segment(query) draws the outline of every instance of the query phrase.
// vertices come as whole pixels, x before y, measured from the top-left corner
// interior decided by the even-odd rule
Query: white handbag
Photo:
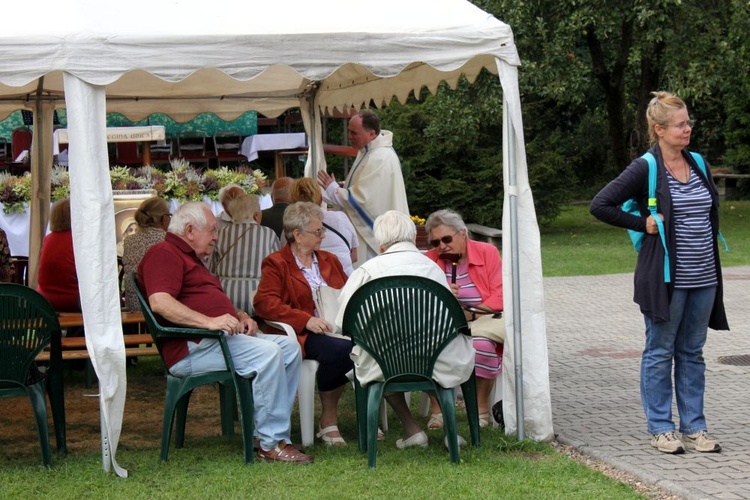
[[[323,285],[318,287],[313,294],[313,298],[319,317],[323,319],[333,326],[334,331],[326,333],[334,336],[341,336],[341,330],[336,324],[336,320],[339,310],[339,305],[338,298],[342,290]]]

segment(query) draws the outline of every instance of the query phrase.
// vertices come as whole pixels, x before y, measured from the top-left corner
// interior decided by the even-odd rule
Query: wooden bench
[[[93,379],[93,368],[90,362],[90,357],[86,345],[85,336],[61,338],[61,355],[63,361],[86,360],[86,387],[91,387]],[[150,333],[123,334],[126,358],[153,356],[158,356],[159,352]],[[82,313],[60,313],[58,317],[61,329],[84,326]],[[142,325],[145,333],[145,320],[142,313],[121,312],[121,318],[122,324],[133,324]],[[37,362],[50,362],[50,352],[48,348],[36,357]]]
[[[727,197],[733,198],[736,192],[738,181],[750,179],[750,174],[741,174],[729,172],[723,169],[718,171],[712,171],[712,176],[717,188],[721,200]]]
[[[159,353],[150,334],[147,333],[143,334],[133,334],[123,335],[126,357],[151,356],[158,356]],[[63,361],[69,360],[90,359],[86,346],[85,337],[65,337],[61,339]],[[50,358],[50,354],[49,350],[45,350],[38,355],[36,360],[47,362]]]
[[[473,223],[467,223],[466,226],[469,233],[469,236],[472,240],[481,241],[493,244],[502,253],[502,230],[495,228]]]

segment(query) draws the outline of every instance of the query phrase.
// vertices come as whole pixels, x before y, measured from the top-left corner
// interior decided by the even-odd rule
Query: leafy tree
[[[512,2],[508,0],[475,0],[476,4],[508,22],[512,26],[523,63],[521,87],[527,101],[545,100],[548,105],[561,108],[565,121],[571,122],[567,130],[570,136],[577,136],[588,128],[583,124],[604,117],[607,154],[596,159],[599,176],[578,177],[583,179],[610,178],[648,146],[645,112],[652,91],[662,89],[671,90],[686,99],[691,110],[702,116],[710,117],[695,135],[701,145],[709,148],[714,158],[722,153],[721,134],[716,134],[724,115],[718,98],[723,90],[722,78],[718,70],[725,56],[724,45],[725,28],[731,11],[729,1],[703,2],[696,0],[579,0]],[[590,173],[586,166],[575,170]]]

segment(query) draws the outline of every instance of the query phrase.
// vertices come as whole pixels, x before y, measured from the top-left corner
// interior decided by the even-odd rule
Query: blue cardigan
[[[648,185],[648,165],[646,159],[636,158],[620,175],[601,190],[592,201],[590,211],[597,219],[615,226],[645,232],[647,218],[649,214],[647,209]],[[634,300],[640,307],[641,312],[655,322],[669,321],[670,317],[669,307],[674,289],[673,283],[664,283],[664,274],[663,270],[664,252],[659,235],[646,234],[638,257],[634,278]],[[717,330],[729,330],[723,300],[723,288],[717,236],[719,229],[719,203],[718,192],[712,178],[703,174],[687,150],[682,150],[683,156],[690,166],[694,175],[698,175],[708,188],[712,201],[710,215],[713,237],[713,245],[718,287],[708,327]],[[675,231],[671,221],[672,203],[666,171],[659,146],[655,145],[650,151],[656,158],[658,171],[656,193],[658,212],[663,215],[670,255],[676,254]],[[636,198],[641,210],[641,217],[636,216],[623,212],[620,207],[622,203],[631,198]],[[676,259],[671,258],[671,275],[674,276]]]

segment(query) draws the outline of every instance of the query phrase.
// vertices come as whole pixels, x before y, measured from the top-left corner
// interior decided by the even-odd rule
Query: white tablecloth
[[[5,214],[3,211],[3,204],[0,202],[0,228],[4,230],[8,239],[9,244],[12,256],[28,256],[29,252],[29,234],[30,214],[28,210],[20,214]],[[219,202],[204,198],[204,201],[209,204],[213,213],[217,215],[224,210]],[[270,208],[273,204],[269,194],[259,195],[260,201],[261,209]],[[174,212],[181,204],[179,201],[172,199],[169,203],[171,212]]]
[[[258,157],[258,151],[279,150],[287,150],[308,147],[306,133],[281,133],[279,134],[259,134],[246,137],[243,141],[241,146],[240,153],[248,158],[248,161],[255,161]]]

